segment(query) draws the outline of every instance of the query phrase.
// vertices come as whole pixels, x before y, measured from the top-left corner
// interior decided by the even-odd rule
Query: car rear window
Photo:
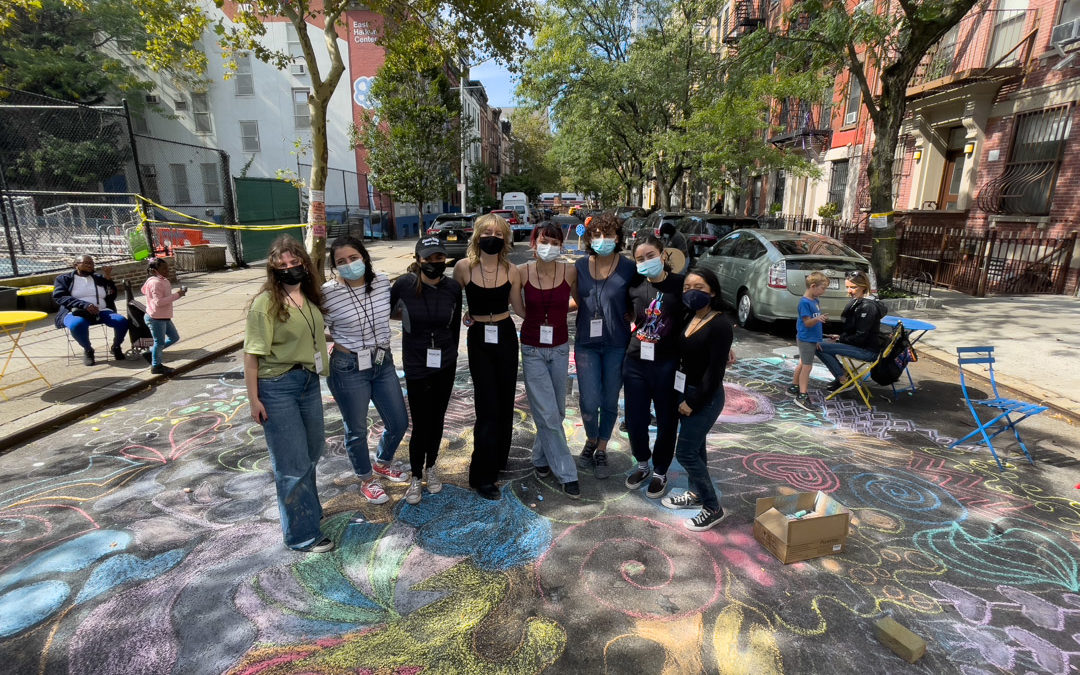
[[[796,238],[775,240],[771,242],[782,255],[819,255],[853,257],[858,255],[854,250],[836,241],[813,239]]]

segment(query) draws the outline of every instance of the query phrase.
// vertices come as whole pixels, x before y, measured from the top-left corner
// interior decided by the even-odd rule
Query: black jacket
[[[59,306],[55,322],[57,328],[63,327],[63,321],[65,316],[74,310],[86,308],[90,303],[76,299],[71,295],[75,273],[71,271],[60,275],[55,279],[54,284],[53,298]],[[103,297],[105,307],[115,312],[116,310],[115,300],[118,294],[117,287],[114,282],[97,273],[91,275],[96,285],[104,290]]]
[[[877,299],[865,298],[851,300],[842,312],[843,328],[839,338],[839,342],[874,351],[880,349],[880,320],[887,315],[887,307]]]

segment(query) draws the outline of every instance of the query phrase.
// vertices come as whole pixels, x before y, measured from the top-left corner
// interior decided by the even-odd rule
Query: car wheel
[[[740,292],[737,302],[736,310],[738,322],[743,328],[748,329],[752,328],[758,323],[754,313],[752,300],[748,292],[744,290]]]

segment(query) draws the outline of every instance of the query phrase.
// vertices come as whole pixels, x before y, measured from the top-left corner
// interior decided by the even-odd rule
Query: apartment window
[[[257,121],[252,120],[250,121],[240,121],[239,124],[241,133],[242,151],[247,152],[258,152],[260,148],[258,125]]]
[[[197,133],[208,133],[212,132],[212,126],[209,102],[207,93],[193,93],[191,97],[193,118],[195,125],[195,129]]]
[[[218,165],[215,163],[201,163],[200,168],[204,199],[206,204],[219,204],[222,202],[220,189]]]
[[[143,189],[147,198],[154,201],[160,201],[160,194],[156,166],[152,164],[144,164],[139,166],[139,171]]]
[[[1057,23],[1066,23],[1075,19],[1080,18],[1080,0],[1064,0],[1061,7],[1061,12]]]
[[[1025,16],[1027,12],[1027,0],[1000,0],[997,11],[994,17],[994,29],[986,64],[989,68],[1005,57],[1001,65],[1005,66],[1018,64],[1020,49],[1014,49],[1019,43],[1023,35]]]
[[[850,74],[849,79],[846,104],[845,109],[844,126],[850,126],[856,124],[858,120],[858,115],[860,108],[862,91],[857,79],[854,74]]]
[[[255,92],[252,71],[251,59],[249,54],[244,53],[238,55],[236,59],[235,92],[237,96],[253,96]]]
[[[174,204],[182,205],[191,203],[190,193],[186,168],[186,164],[169,164],[172,183],[174,199]]]
[[[146,116],[140,113],[131,113],[130,120],[131,118],[132,131],[138,134],[149,135],[149,129]]]
[[[286,23],[286,32],[288,51],[294,62],[304,62],[304,57],[302,48],[298,34],[292,23]]]
[[[839,211],[842,215],[844,208],[845,196],[847,189],[849,162],[848,160],[841,160],[832,162],[831,173],[829,187],[828,202],[837,204]]]
[[[309,91],[305,88],[292,90],[294,125],[295,129],[301,130],[310,129],[311,124],[310,115],[310,110],[308,102]]]
[[[1014,214],[1045,215],[1049,213],[1054,187],[1061,162],[1062,151],[1070,132],[1071,107],[1066,105],[1044,110],[1018,115],[1010,152],[1010,157],[1003,174],[999,208],[1002,213]]]

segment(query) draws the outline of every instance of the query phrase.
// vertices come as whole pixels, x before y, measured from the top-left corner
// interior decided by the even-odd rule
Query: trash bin
[[[17,310],[17,300],[18,302],[17,294],[18,288],[12,287],[0,286],[0,311]]]

